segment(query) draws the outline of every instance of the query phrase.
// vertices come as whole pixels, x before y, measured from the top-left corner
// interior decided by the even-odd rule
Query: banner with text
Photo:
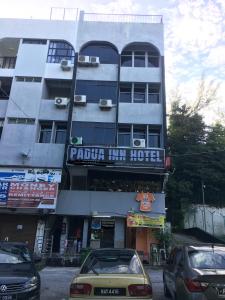
[[[36,182],[52,182],[59,183],[61,182],[61,178],[62,172],[60,169],[51,169],[29,168],[0,168],[0,181],[15,181]]]
[[[108,164],[125,166],[127,165],[158,168],[164,168],[165,154],[164,149],[154,148],[117,148],[96,147],[74,146],[69,146],[68,151],[68,158],[67,162],[70,163],[100,164]]]
[[[162,216],[156,217],[150,217],[145,215],[137,214],[133,214],[131,213],[127,215],[127,227],[145,227],[156,228],[160,228],[164,226],[165,217],[161,215]]]
[[[55,209],[58,190],[58,183],[36,182],[10,182],[0,181],[0,207],[15,208],[36,208],[51,209]]]

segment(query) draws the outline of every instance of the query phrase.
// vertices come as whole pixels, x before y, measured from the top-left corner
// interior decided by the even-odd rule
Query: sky
[[[17,18],[50,19],[50,12],[52,7],[71,8],[78,8],[87,12],[104,13],[114,13],[163,15],[164,28],[166,88],[167,93],[168,111],[174,90],[179,90],[185,103],[192,103],[196,98],[199,83],[203,75],[207,84],[213,86],[220,84],[217,101],[206,110],[202,111],[208,124],[214,122],[224,114],[225,117],[225,10],[225,0],[116,0],[6,0],[8,1],[0,0],[1,4],[0,14],[0,18]],[[62,10],[53,9],[53,13],[61,14]],[[66,10],[73,13],[76,10]]]

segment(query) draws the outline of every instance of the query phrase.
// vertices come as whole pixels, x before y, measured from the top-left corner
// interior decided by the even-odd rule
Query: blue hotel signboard
[[[164,149],[156,148],[117,148],[106,147],[76,146],[69,146],[68,151],[67,163],[70,164],[105,164],[105,165],[109,164],[119,166],[126,166],[145,167],[160,168],[164,168],[165,158],[165,153]]]

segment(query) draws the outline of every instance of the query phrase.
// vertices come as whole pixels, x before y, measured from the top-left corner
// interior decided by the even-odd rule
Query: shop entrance
[[[115,224],[115,220],[110,218],[94,218],[92,219],[91,228],[91,234],[90,247],[93,248],[114,248],[114,238]]]
[[[114,237],[115,221],[113,220],[102,220],[102,229],[101,236],[100,247],[103,248],[113,248],[114,246]]]
[[[67,252],[71,254],[73,254],[80,253],[80,252],[82,245],[82,238],[83,228],[84,218],[82,217],[77,216],[75,217],[70,217],[69,222],[68,232],[67,247]]]

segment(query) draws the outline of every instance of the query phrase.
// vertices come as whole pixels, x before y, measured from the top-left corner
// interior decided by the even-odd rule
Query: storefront
[[[60,193],[57,203],[56,214],[64,217],[68,227],[60,237],[64,236],[64,244],[71,240],[76,240],[76,235],[73,236],[73,232],[79,232],[79,241],[81,241],[81,247],[101,248],[110,247],[118,248],[131,247],[149,254],[151,245],[157,242],[155,238],[154,231],[163,228],[165,211],[165,195],[161,193],[154,194],[154,200],[151,204],[150,211],[140,211],[140,205],[144,205],[141,201],[137,201],[137,193],[105,192],[81,191],[69,191],[67,190]],[[128,217],[131,216],[131,211],[135,212],[133,222],[130,220],[128,223]],[[147,205],[145,202],[145,209],[147,209]]]
[[[41,252],[44,244],[44,238],[48,238],[49,229],[49,225],[52,223],[47,221],[55,211],[56,203],[58,192],[58,184],[61,180],[61,170],[45,169],[29,169],[17,168],[13,169],[7,168],[0,168],[0,240],[6,240],[22,242],[27,242],[33,251]]]

